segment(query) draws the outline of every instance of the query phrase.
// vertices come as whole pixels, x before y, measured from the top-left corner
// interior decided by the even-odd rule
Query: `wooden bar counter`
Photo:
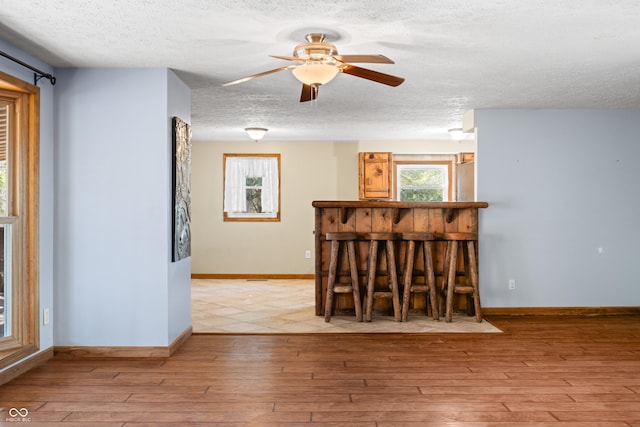
[[[360,200],[358,201],[315,201],[311,203],[315,210],[315,299],[316,315],[323,315],[327,285],[330,248],[330,243],[324,240],[326,232],[355,232],[361,235],[371,232],[433,232],[437,233],[452,232],[478,233],[478,208],[488,208],[487,202],[416,202],[370,201]],[[367,264],[369,243],[363,239],[356,243],[358,272],[360,280],[360,288],[364,289],[367,272]],[[437,285],[442,287],[442,275],[446,242],[435,242],[433,254]],[[334,310],[336,314],[353,314],[353,297],[349,294],[340,294],[335,296]],[[403,276],[405,260],[406,244],[400,243],[396,249],[396,258],[399,281]],[[374,313],[387,315],[392,313],[390,301],[376,301]],[[412,306],[426,310],[426,302],[423,295],[417,295]],[[414,269],[424,269],[423,263],[417,260]],[[339,265],[346,266],[344,259]],[[461,299],[460,304],[466,303]]]

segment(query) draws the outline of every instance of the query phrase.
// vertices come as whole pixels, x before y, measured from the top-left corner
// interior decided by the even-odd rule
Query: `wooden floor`
[[[505,426],[595,427],[640,426],[640,317],[494,317],[488,318],[505,333],[477,334],[421,334],[195,335],[169,359],[65,359],[57,357],[0,388],[0,425],[127,426],[373,426]],[[27,408],[29,424],[16,423],[8,415],[10,408]]]

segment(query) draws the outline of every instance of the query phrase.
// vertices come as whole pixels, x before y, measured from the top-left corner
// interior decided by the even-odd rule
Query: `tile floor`
[[[330,323],[325,323],[323,317],[315,315],[314,302],[314,280],[246,280],[192,279],[192,324],[194,333],[264,334],[273,333],[395,333],[454,332],[458,333],[473,332],[502,332],[485,320],[481,323],[475,322],[475,318],[464,315],[454,317],[453,322],[438,321],[422,316],[410,316],[408,322],[395,322],[392,317],[374,317],[372,322],[356,322],[354,316],[333,316]]]

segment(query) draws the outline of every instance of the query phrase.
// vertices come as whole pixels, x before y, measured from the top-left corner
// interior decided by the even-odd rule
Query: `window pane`
[[[10,314],[10,282],[10,256],[8,253],[10,247],[8,243],[10,240],[10,224],[2,224],[0,227],[0,337],[9,336],[11,335]]]
[[[426,185],[432,187],[442,187],[444,183],[444,172],[440,169],[431,169],[424,171]]]
[[[9,132],[10,133],[8,116],[9,112],[9,108],[7,104],[0,101],[0,216],[4,216],[8,215],[7,202],[8,191],[7,174],[7,155]]]
[[[262,177],[247,177],[246,180],[246,185],[247,187],[258,186],[262,186]]]
[[[405,169],[401,170],[400,177],[401,180],[400,185],[403,187],[413,186],[428,187],[442,187],[444,183],[444,174],[442,169],[428,168],[430,169]]]
[[[400,201],[419,202],[428,202],[443,201],[443,189],[402,189],[400,193]]]
[[[5,243],[9,241],[9,231],[10,225],[3,223],[0,227],[0,337],[11,336],[10,318],[10,286],[9,273],[7,267],[10,258],[5,252],[9,250],[10,246]],[[9,136],[9,105],[5,102],[0,101],[0,216],[8,216],[8,167],[7,156]]]
[[[262,197],[262,189],[246,189],[247,213],[262,213],[262,206],[261,201]]]

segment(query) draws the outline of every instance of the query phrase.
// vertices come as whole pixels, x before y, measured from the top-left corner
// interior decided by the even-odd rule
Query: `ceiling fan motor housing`
[[[309,61],[319,62],[333,60],[332,56],[338,54],[337,48],[332,44],[324,42],[325,35],[320,33],[312,33],[305,36],[307,42],[297,45],[294,49],[293,56]]]

